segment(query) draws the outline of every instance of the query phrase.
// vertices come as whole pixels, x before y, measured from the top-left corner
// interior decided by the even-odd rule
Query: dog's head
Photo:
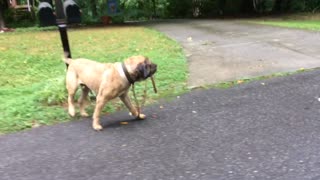
[[[142,56],[133,56],[125,60],[125,65],[130,67],[130,70],[128,69],[131,76],[134,80],[135,81],[141,81],[146,79],[149,77],[153,76],[153,75],[157,70],[157,65],[151,62],[148,57]]]

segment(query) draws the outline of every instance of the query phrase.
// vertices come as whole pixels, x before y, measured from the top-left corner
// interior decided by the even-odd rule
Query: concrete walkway
[[[295,71],[301,68],[312,68],[320,66],[320,56],[319,52],[320,46],[320,32],[297,30],[252,24],[241,21],[199,20],[175,20],[152,24],[150,26],[158,30],[163,32],[180,43],[185,48],[188,59],[190,75],[188,84],[192,87],[202,86],[219,82],[268,75],[274,73]]]

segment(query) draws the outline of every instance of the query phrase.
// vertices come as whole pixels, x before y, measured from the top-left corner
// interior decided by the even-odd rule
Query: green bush
[[[320,8],[320,1],[318,0],[308,0],[310,1],[306,1],[306,9],[307,11],[315,13],[315,12],[319,12]]]
[[[112,20],[112,23],[115,24],[120,24],[124,23],[124,17],[121,13],[120,15],[111,16]]]
[[[292,12],[302,12],[306,10],[306,5],[305,1],[297,0],[292,0],[289,5],[291,13]]]
[[[7,9],[4,13],[4,18],[6,22],[14,22],[15,21],[14,18],[14,9],[8,8],[10,9]]]
[[[190,0],[178,0],[180,1],[173,0],[169,0],[168,12],[170,17],[180,17],[178,18],[185,17],[191,17],[193,16],[193,12],[192,7],[193,9],[192,1]]]
[[[23,27],[27,27],[36,26],[37,24],[37,19],[34,12],[36,11],[33,7],[32,12],[22,12],[18,13],[21,15],[17,15],[19,10],[18,9],[14,9],[10,8],[5,11],[4,16],[5,22],[7,22],[8,27],[14,28]]]
[[[226,0],[225,10],[225,14],[230,14],[232,15],[240,13],[241,1],[239,0]]]
[[[215,15],[219,15],[219,6],[218,1],[214,1],[206,0],[208,1],[204,1],[201,5],[200,3],[200,17],[210,17]]]

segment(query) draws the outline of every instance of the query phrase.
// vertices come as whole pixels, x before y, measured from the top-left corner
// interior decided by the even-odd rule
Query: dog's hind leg
[[[75,73],[68,70],[66,80],[66,85],[68,92],[68,111],[70,116],[74,117],[75,115],[75,107],[74,96],[77,90],[78,86],[77,78]]]
[[[87,117],[89,116],[85,110],[86,106],[88,102],[88,98],[87,100],[88,94],[90,90],[87,86],[83,85],[81,85],[81,91],[82,89],[81,98],[80,96],[78,103],[79,101],[80,113],[82,117]]]

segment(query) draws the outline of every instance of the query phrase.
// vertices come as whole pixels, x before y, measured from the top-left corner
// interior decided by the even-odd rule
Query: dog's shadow
[[[130,126],[138,124],[136,123],[141,123],[146,120],[133,119],[127,118],[129,119],[121,118],[123,120],[105,120],[101,121],[101,123],[102,127],[107,129],[112,128],[118,128],[128,126],[126,127]]]

